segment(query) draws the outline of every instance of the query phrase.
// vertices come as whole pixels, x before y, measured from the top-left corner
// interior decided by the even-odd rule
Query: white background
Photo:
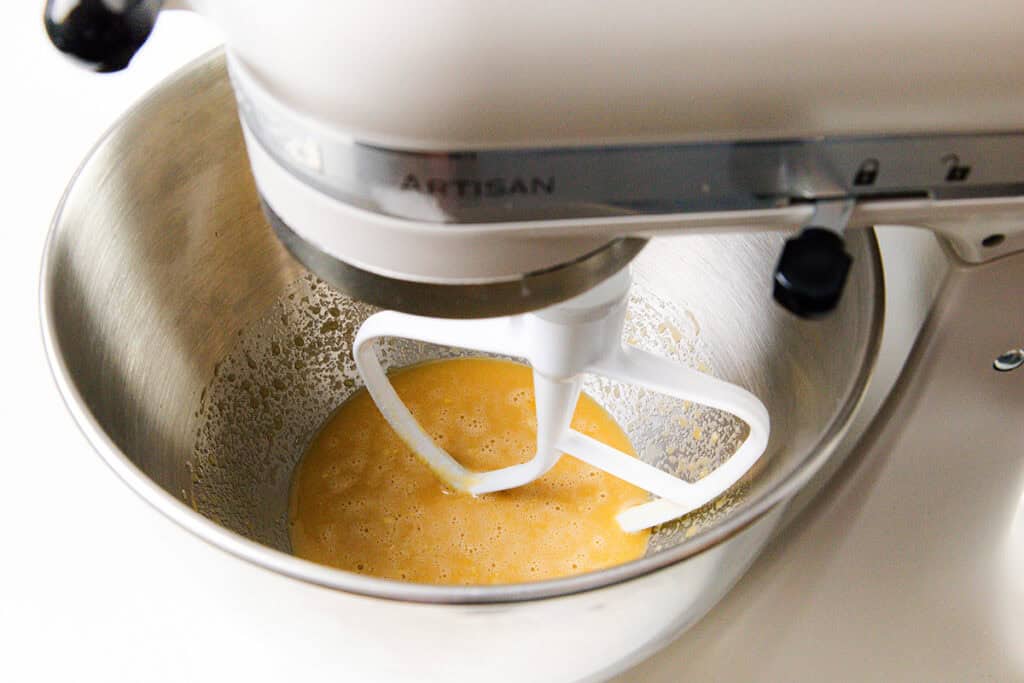
[[[42,0],[8,0],[0,30],[0,117],[4,158],[0,178],[7,264],[0,272],[4,304],[0,340],[3,386],[0,396],[4,446],[0,506],[0,681],[79,681],[346,680],[343,669],[333,665],[324,645],[303,637],[331,617],[317,605],[322,594],[279,590],[286,580],[258,569],[239,570],[239,562],[189,536],[143,503],[94,455],[64,407],[48,371],[41,342],[37,298],[39,264],[47,228],[64,187],[95,141],[133,101],[173,70],[219,43],[217,34],[198,17],[166,12],[149,42],[126,72],[94,76],[73,66],[51,48],[41,27]],[[801,571],[800,563],[816,552],[828,560],[830,548],[820,540],[807,542],[802,555],[769,553],[741,588],[692,633],[629,676],[629,680],[677,681],[688,668],[700,680],[850,680],[851,668],[828,672],[805,658],[808,643],[830,622],[831,603],[814,595],[826,595],[831,582],[842,586],[850,577],[819,560],[817,577]],[[297,630],[275,620],[269,604],[283,596],[298,596],[291,610],[301,616],[305,629]],[[786,585],[790,596],[807,596],[799,603],[800,623],[788,618],[788,604],[773,607]],[[863,659],[833,642],[834,651],[819,653],[849,667]],[[887,298],[891,309],[914,298],[897,294]],[[805,524],[800,538],[809,537],[815,525]],[[898,319],[919,321],[922,310]],[[958,680],[956,672],[946,669],[947,680]],[[768,629],[772,638],[752,638]],[[914,666],[903,679],[914,681]]]
[[[217,34],[198,18],[182,13],[167,13],[132,69],[113,75],[93,75],[71,64],[51,47],[42,27],[42,0],[5,1],[0,29],[0,116],[3,156],[0,175],[6,265],[1,269],[3,300],[0,342],[3,387],[0,396],[4,446],[0,503],[0,681],[124,681],[201,679],[203,669],[215,674],[217,663],[201,645],[190,651],[185,637],[166,643],[168,624],[180,631],[189,627],[189,604],[169,604],[168,597],[187,593],[180,586],[200,585],[184,553],[217,557],[218,553],[194,552],[203,545],[179,532],[128,490],[92,452],[65,409],[47,368],[41,341],[37,297],[39,264],[47,228],[64,187],[95,141],[129,105],[165,75],[218,43]],[[230,638],[230,626],[204,614]],[[174,667],[153,666],[164,658],[177,660]],[[129,552],[136,542],[145,555]]]

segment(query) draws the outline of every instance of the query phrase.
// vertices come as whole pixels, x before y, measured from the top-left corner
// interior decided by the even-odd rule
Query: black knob
[[[797,236],[787,240],[776,268],[774,279],[774,297],[784,308],[803,318],[821,317],[835,308],[840,299],[852,261],[851,256],[846,252],[842,238],[833,231],[817,227],[808,227]]]
[[[45,28],[53,44],[61,51],[94,70],[101,72],[110,72],[124,69],[149,36],[155,24],[162,0],[47,0],[44,16]]]

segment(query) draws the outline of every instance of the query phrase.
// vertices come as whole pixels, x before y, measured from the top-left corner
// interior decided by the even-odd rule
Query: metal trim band
[[[478,223],[759,209],[785,206],[793,202],[844,197],[873,200],[891,198],[971,198],[1024,193],[1024,132],[916,135],[654,145],[465,151],[434,153],[386,149],[354,141],[286,109],[280,102],[263,92],[233,65],[233,76],[240,114],[251,132],[282,167],[328,196],[364,209],[391,216],[432,223]]]

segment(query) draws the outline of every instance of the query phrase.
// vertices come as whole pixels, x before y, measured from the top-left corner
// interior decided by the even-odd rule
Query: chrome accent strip
[[[329,196],[380,214],[435,223],[477,223],[772,208],[798,201],[845,198],[870,199],[928,197],[950,199],[1024,193],[1024,131],[977,134],[947,134],[567,148],[463,151],[429,153],[380,148],[345,138],[261,98],[259,108],[245,95],[245,79],[234,79],[240,114],[254,135],[283,167]]]

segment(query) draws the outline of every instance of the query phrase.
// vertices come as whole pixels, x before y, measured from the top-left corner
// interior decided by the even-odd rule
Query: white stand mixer
[[[1024,243],[1024,48],[1015,29],[1024,17],[1018,2],[999,2],[984,9],[920,2],[874,8],[822,2],[775,8],[754,4],[723,7],[619,7],[613,21],[578,2],[545,8],[543,20],[507,8],[486,10],[455,1],[427,8],[387,2],[368,7],[309,2],[303,7],[223,1],[193,4],[223,28],[253,171],[272,223],[294,254],[324,278],[364,300],[407,312],[444,317],[486,317],[538,310],[592,290],[625,267],[648,237],[689,231],[804,230],[781,257],[774,285],[777,300],[798,315],[823,315],[840,296],[845,270],[841,231],[885,224],[923,226],[942,236],[954,268],[900,388],[893,396],[878,444],[918,443],[948,411],[958,378],[1013,408],[1022,405],[1019,373],[1000,374],[1024,363],[1018,295]],[[96,2],[50,2],[49,27],[58,44],[105,69],[124,67],[156,16],[157,2]],[[978,431],[1002,449],[993,477],[1009,477],[1014,439],[989,437],[1000,425],[979,422]],[[107,32],[111,45],[88,44],[81,26],[98,18],[126,30]]]

